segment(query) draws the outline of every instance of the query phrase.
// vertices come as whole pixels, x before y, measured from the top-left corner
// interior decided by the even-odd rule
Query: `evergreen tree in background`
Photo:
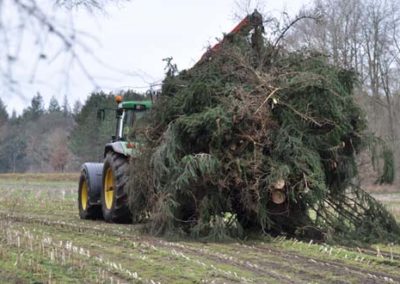
[[[68,147],[70,134],[74,126],[74,122],[71,113],[64,114],[56,98],[53,96],[50,101],[48,109],[46,111],[43,98],[39,92],[32,98],[30,106],[23,110],[22,115],[19,117],[14,109],[12,115],[0,129],[0,172],[31,172],[76,171],[78,165],[74,163],[75,159]]]
[[[62,108],[62,111],[65,117],[69,115],[71,112],[70,106],[69,105],[68,98],[65,94],[64,96]]]
[[[43,103],[43,98],[40,93],[37,93],[37,95],[33,97],[31,101],[31,105],[26,109],[23,112],[23,118],[27,120],[36,120],[45,112],[44,101]]]
[[[15,109],[13,109],[12,114],[10,119],[11,121],[15,121],[17,118],[17,114]]]
[[[12,135],[7,138],[2,143],[0,149],[0,172],[13,172],[11,173],[20,172],[24,172],[26,169],[28,164],[26,162],[26,142],[21,136],[17,135]],[[16,132],[13,129],[12,132]]]
[[[8,115],[5,104],[3,102],[0,97],[0,127],[5,124],[8,120]]]
[[[49,113],[60,112],[61,110],[61,108],[57,99],[53,96],[52,96],[49,103],[48,111]]]
[[[76,126],[71,135],[71,142],[70,146],[73,153],[79,158],[81,162],[90,161],[101,161],[103,158],[104,145],[111,140],[111,135],[114,135],[115,119],[115,113],[111,110],[116,108],[114,97],[101,92],[99,93],[93,93],[90,95],[79,113],[75,114],[75,118]],[[97,113],[99,109],[106,109],[104,120],[102,120],[97,117]]]
[[[78,99],[74,104],[73,108],[72,113],[74,116],[78,115],[82,109],[82,104]]]
[[[28,165],[26,158],[26,144],[23,126],[19,123],[17,119],[11,119],[3,126],[5,127],[0,127],[0,172],[21,172],[25,171]]]

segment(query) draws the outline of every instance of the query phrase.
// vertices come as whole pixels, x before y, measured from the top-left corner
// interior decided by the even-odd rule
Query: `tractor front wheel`
[[[128,205],[128,197],[125,189],[127,181],[128,159],[124,156],[110,151],[106,156],[103,169],[103,187],[101,193],[102,210],[105,221],[117,223],[127,223],[131,221],[131,214]]]
[[[81,173],[79,181],[78,194],[78,202],[79,214],[81,219],[100,219],[102,216],[102,212],[100,204],[100,193],[102,186],[101,173],[102,175],[103,163],[86,163],[82,165]]]

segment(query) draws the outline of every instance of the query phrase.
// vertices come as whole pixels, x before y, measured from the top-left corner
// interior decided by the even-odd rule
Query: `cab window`
[[[123,121],[123,140],[127,140],[134,125],[140,123],[142,119],[147,111],[147,109],[141,105],[137,105],[134,109],[129,109],[125,110]]]

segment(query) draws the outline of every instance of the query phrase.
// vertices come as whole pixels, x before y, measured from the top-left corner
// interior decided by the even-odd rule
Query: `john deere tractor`
[[[141,118],[145,112],[149,110],[152,106],[152,101],[126,101],[122,102],[122,96],[116,96],[117,107],[116,111],[116,133],[112,138],[112,142],[105,145],[104,154],[104,163],[87,162],[82,165],[79,183],[78,198],[79,214],[81,219],[95,219],[104,218],[105,221],[110,222],[126,223],[130,221],[131,216],[128,204],[128,198],[126,190],[127,179],[127,174],[129,159],[132,155],[137,155],[139,143],[132,141],[128,141],[128,135],[135,121]],[[104,118],[104,109],[102,111],[103,115]]]

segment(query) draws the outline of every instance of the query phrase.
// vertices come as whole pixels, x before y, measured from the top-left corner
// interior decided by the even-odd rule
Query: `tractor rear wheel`
[[[119,223],[127,223],[131,221],[131,214],[128,205],[128,196],[126,191],[128,163],[128,158],[122,155],[112,152],[108,152],[104,161],[103,174],[103,187],[101,193],[102,210],[105,221]]]
[[[79,214],[81,219],[98,219],[102,217],[102,210],[100,204],[101,177],[103,165],[102,163],[83,163],[79,181],[78,194],[78,202]]]

